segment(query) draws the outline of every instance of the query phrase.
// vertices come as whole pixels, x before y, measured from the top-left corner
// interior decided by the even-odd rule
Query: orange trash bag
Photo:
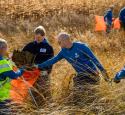
[[[105,17],[101,16],[96,15],[95,17],[96,23],[95,27],[95,31],[106,31],[106,25],[104,19],[104,18]]]
[[[120,27],[121,27],[119,18],[116,18],[113,23],[114,24],[113,28],[116,29],[120,29]]]
[[[23,76],[18,79],[14,80],[11,81],[11,87],[10,96],[13,101],[19,103],[23,103],[26,98],[27,97],[29,93],[28,92],[31,87],[33,87],[34,84],[40,75],[40,71],[37,69],[32,70],[34,71],[28,71],[24,72]]]

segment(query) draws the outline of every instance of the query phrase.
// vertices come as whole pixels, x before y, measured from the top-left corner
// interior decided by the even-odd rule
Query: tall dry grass
[[[96,33],[93,31],[94,23],[94,15],[96,14],[103,15],[105,10],[111,5],[115,3],[115,17],[117,17],[119,11],[125,4],[125,0],[104,0],[106,1],[99,0],[93,1],[95,0],[66,0],[68,1],[60,0],[15,0],[0,0],[0,37],[5,38],[8,42],[10,47],[8,51],[12,53],[13,49],[19,49],[23,47],[27,43],[33,39],[33,30],[36,26],[41,25],[45,26],[47,32],[47,36],[50,42],[53,46],[56,54],[60,50],[56,41],[55,37],[61,30],[67,31],[72,34],[73,41],[80,41],[88,43],[100,60],[108,72],[108,73],[112,79],[118,70],[119,71],[124,65],[125,61],[124,56],[125,58],[125,33],[121,31],[112,31],[110,35],[106,36],[102,33]],[[74,72],[72,68],[66,61],[62,60],[62,61],[58,63],[54,66],[53,71],[51,75],[51,82],[53,98],[53,102],[38,109],[32,109],[32,104],[28,103],[24,104],[25,105],[18,110],[18,114],[31,114],[54,115],[95,115],[93,114],[100,115],[124,115],[125,113],[124,106],[125,108],[124,89],[125,89],[124,80],[119,84],[106,84],[103,79],[98,87],[92,87],[99,91],[87,96],[81,93],[81,97],[83,97],[83,101],[80,101],[78,106],[67,104],[65,103],[72,101],[70,91],[72,88],[72,83],[71,79]],[[94,100],[89,104],[85,104],[85,100],[91,99],[93,96]],[[14,107],[13,109],[18,109]]]

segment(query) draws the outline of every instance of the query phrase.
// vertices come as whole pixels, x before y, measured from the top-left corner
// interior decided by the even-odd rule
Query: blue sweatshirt
[[[59,52],[60,53],[51,59],[41,64],[38,64],[39,69],[40,68],[43,68],[54,64],[60,60],[62,59],[66,59],[73,67],[76,71],[77,73],[81,73],[85,72],[89,73],[93,73],[97,72],[97,67],[101,70],[99,71],[103,71],[104,69],[103,67],[95,56],[92,52],[87,45],[80,42],[74,42],[72,47],[69,49],[65,48],[61,48],[63,49]]]
[[[105,22],[109,23],[111,26],[112,22],[113,14],[111,9],[110,9],[105,13],[104,18]]]
[[[117,73],[114,79],[118,80],[125,79],[125,66],[122,70]]]
[[[12,71],[8,71],[1,74],[0,75],[0,80],[5,80],[7,76],[8,77],[11,79],[15,79],[23,74],[23,69],[21,69],[16,72]],[[4,58],[0,57],[0,61],[1,60]]]
[[[119,18],[121,22],[125,23],[125,7],[123,8],[122,8],[119,14]]]

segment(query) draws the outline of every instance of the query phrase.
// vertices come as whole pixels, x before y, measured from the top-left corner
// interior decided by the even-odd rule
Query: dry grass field
[[[36,26],[41,25],[45,27],[47,31],[47,35],[48,39],[53,46],[56,55],[60,49],[59,48],[57,42],[55,38],[58,33],[62,31],[66,31],[72,34],[72,41],[81,41],[87,43],[98,57],[108,72],[109,75],[112,79],[116,73],[124,66],[125,62],[125,32],[121,31],[117,31],[113,30],[109,36],[107,36],[103,33],[94,33],[94,14],[103,15],[105,10],[111,5],[114,4],[115,6],[114,13],[114,17],[117,17],[119,11],[125,4],[125,0],[0,0],[0,36],[8,41],[9,45],[9,50],[10,54],[14,49],[20,49],[27,43],[33,39],[33,30]],[[93,93],[94,100],[91,103],[87,104],[81,101],[79,106],[65,104],[69,101],[70,97],[67,98],[72,87],[72,74],[75,73],[71,66],[64,60],[60,61],[54,67],[51,76],[51,88],[53,96],[53,102],[43,106],[39,107],[39,109],[33,109],[28,103],[23,106],[23,108],[19,109],[17,114],[21,114],[38,115],[36,114],[45,115],[125,115],[125,83],[124,79],[120,84],[113,83],[112,85],[107,83],[102,79],[101,84],[96,87],[92,87],[99,91],[97,93]],[[93,95],[86,95],[80,94],[83,96],[83,100],[89,99]],[[15,106],[14,109],[18,109]]]

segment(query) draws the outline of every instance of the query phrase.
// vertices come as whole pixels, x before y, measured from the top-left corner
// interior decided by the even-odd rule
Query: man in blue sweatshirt
[[[119,14],[119,18],[121,25],[121,26],[125,31],[125,7],[123,8],[122,8]]]
[[[35,65],[35,67],[42,68],[53,65],[54,64],[62,59],[66,59],[72,66],[76,71],[78,74],[74,79],[74,84],[78,85],[81,84],[85,83],[96,84],[99,80],[98,73],[98,69],[100,70],[105,77],[105,80],[107,80],[109,79],[105,70],[93,53],[87,45],[83,43],[79,42],[74,42],[72,43],[70,39],[70,35],[64,32],[65,33],[60,33],[58,36],[58,42],[62,49],[61,50],[56,56],[41,64]]]
[[[8,61],[5,57],[7,53],[7,43],[4,39],[0,39],[0,115],[7,115],[3,112],[7,112],[9,110],[9,107],[8,110],[7,109],[7,108],[6,104],[10,102],[10,90],[11,86],[10,81],[11,79],[15,79],[22,75],[24,71],[23,69],[19,69],[17,72],[13,71],[13,69],[12,65],[9,60]],[[7,111],[3,111],[6,110],[7,110]]]
[[[104,20],[106,24],[106,28],[107,26],[106,31],[108,33],[110,33],[112,27],[112,23],[113,13],[113,8],[115,7],[111,6],[106,12],[104,16]]]

